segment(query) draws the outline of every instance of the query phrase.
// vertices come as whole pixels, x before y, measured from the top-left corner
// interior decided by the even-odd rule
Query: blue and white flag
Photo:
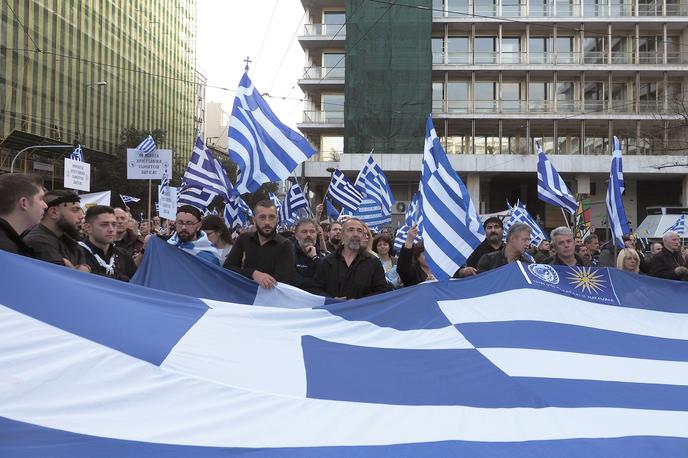
[[[378,457],[383,456],[622,457],[626,458],[685,457],[688,451],[688,401],[686,375],[688,337],[687,284],[634,275],[615,269],[511,264],[464,281],[432,283],[342,303],[332,303],[283,284],[268,291],[247,278],[210,264],[153,236],[132,283],[123,283],[0,251],[0,438],[0,457],[164,456],[169,458],[205,456],[283,456]]]
[[[242,199],[240,195],[234,194],[225,202],[224,217],[225,222],[229,228],[234,229],[238,227],[243,227],[250,224],[250,218],[254,215],[246,202]]]
[[[228,132],[228,143],[229,157],[239,166],[236,187],[239,193],[256,192],[262,183],[281,181],[289,177],[296,167],[314,155],[316,151],[305,138],[282,123],[273,112],[250,80],[247,73],[244,73],[239,84],[232,111]]]
[[[157,147],[153,138],[152,135],[148,135],[145,139],[141,141],[135,149],[142,152],[145,156],[149,154],[157,149]]]
[[[520,202],[520,199],[513,208],[507,201],[507,203],[509,210],[509,218],[504,222],[503,239],[506,240],[506,237],[509,230],[514,223],[518,222],[527,224],[531,228],[530,237],[530,243],[537,246],[544,240],[549,240],[548,236],[544,232],[527,210],[525,205]]]
[[[422,198],[421,212],[422,221],[419,227],[424,241],[426,259],[435,277],[441,280],[451,278],[476,248],[485,238],[485,232],[479,215],[464,184],[451,165],[440,143],[433,125],[431,115],[427,115],[426,134],[420,191]]]
[[[340,205],[344,209],[352,212],[356,210],[364,199],[365,195],[355,187],[347,177],[338,168],[333,174],[329,187],[327,192],[331,200]]]
[[[385,214],[384,208],[377,202],[372,199],[366,197],[355,211],[349,211],[344,208],[342,214],[345,215],[357,218],[373,229],[376,230],[383,226],[387,226],[391,224],[391,213]]]
[[[664,231],[664,233],[669,232],[667,231],[672,231],[676,232],[679,236],[684,237],[686,233],[685,228],[685,214],[681,214],[680,216],[675,223]]]
[[[291,186],[284,197],[284,201],[281,206],[279,216],[280,220],[286,224],[291,223],[300,215],[305,215],[309,213],[309,204],[301,188],[296,180],[290,180]]]
[[[373,152],[371,151],[370,155],[359,173],[355,182],[355,187],[370,200],[378,204],[381,208],[382,216],[391,216],[391,207],[395,202],[390,186],[384,173],[373,157]]]
[[[129,203],[136,203],[140,201],[140,198],[135,197],[126,195],[119,194],[121,195],[119,195],[122,201],[125,205]]]
[[[538,154],[537,177],[538,175],[538,196],[540,200],[550,204],[564,209],[573,215],[578,211],[578,203],[567,187],[564,181],[549,160],[543,151],[539,142],[536,142]]]
[[[329,219],[333,221],[337,220],[339,216],[339,211],[337,211],[337,210],[329,199],[325,199],[325,203],[326,211],[328,218]]]
[[[204,211],[212,202],[217,195],[206,190],[197,188],[192,186],[184,186],[179,188],[178,187],[177,202],[177,206],[188,205],[196,207],[201,211]]]
[[[74,148],[74,149],[70,155],[70,159],[73,160],[77,161],[82,162],[84,161],[82,149],[80,144]]]
[[[404,223],[397,231],[394,243],[394,246],[397,251],[404,245],[407,239],[407,232],[414,226],[420,226],[422,219],[421,210],[422,198],[419,190],[412,196],[412,200],[406,210]],[[415,243],[423,239],[419,232],[417,234],[413,242]]]
[[[625,190],[623,174],[621,145],[618,138],[614,135],[610,177],[608,187],[606,198],[606,203],[608,215],[608,225],[611,230],[613,239],[618,248],[624,248],[623,235],[631,234],[627,219],[623,202],[622,196]]]
[[[187,186],[194,187],[220,196],[227,202],[231,195],[237,194],[228,177],[225,169],[222,165],[213,155],[203,142],[200,137],[197,137],[191,158],[184,173],[183,179]]]
[[[161,180],[161,184],[160,193],[164,195],[165,194],[170,191],[169,190],[169,185],[170,183],[168,171],[166,166],[165,166]]]

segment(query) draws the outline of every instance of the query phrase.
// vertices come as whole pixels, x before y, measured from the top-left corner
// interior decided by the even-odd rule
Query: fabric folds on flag
[[[262,183],[281,181],[285,179],[302,163],[315,154],[315,150],[305,138],[282,123],[273,112],[250,80],[247,73],[244,73],[240,81],[234,102],[228,132],[228,143],[229,157],[238,165],[238,172],[236,188],[240,194],[257,191]]]
[[[503,237],[505,241],[509,230],[514,223],[518,222],[527,224],[531,228],[530,237],[531,244],[537,246],[544,240],[549,240],[548,236],[544,232],[527,210],[524,204],[519,201],[513,207],[508,204],[510,214],[509,219],[504,223]]]
[[[331,200],[338,204],[344,209],[352,212],[356,211],[361,204],[365,197],[365,195],[354,186],[344,173],[337,169],[332,175],[331,181],[327,193]]]
[[[669,232],[667,231],[672,231],[676,232],[679,236],[684,237],[686,233],[685,228],[685,214],[681,214],[677,220],[673,225],[666,229],[664,233]]]
[[[157,147],[152,135],[148,135],[145,139],[142,140],[136,148],[136,150],[141,151],[145,156],[149,154],[157,149]]]
[[[333,221],[337,220],[339,216],[339,211],[337,211],[337,210],[329,199],[325,199],[326,212],[329,219]]]
[[[160,191],[163,195],[168,193],[169,192],[169,188],[170,182],[167,167],[165,167],[163,171],[163,174],[161,180],[161,187]]]
[[[398,251],[406,243],[408,230],[414,226],[420,226],[422,221],[421,210],[421,204],[422,198],[419,190],[412,196],[412,200],[406,210],[404,223],[397,231],[394,243],[394,248]],[[422,239],[422,237],[419,232],[414,240],[414,243]]]
[[[300,186],[296,180],[292,179],[290,188],[285,195],[284,200],[280,208],[279,219],[285,224],[289,224],[294,222],[298,215],[305,215],[309,213],[309,204]]]
[[[576,200],[569,190],[564,181],[549,160],[544,152],[539,142],[537,142],[538,160],[537,170],[538,182],[538,197],[543,201],[552,205],[562,208],[572,214],[575,214],[578,208],[578,204]]]
[[[196,207],[201,211],[205,211],[217,195],[204,189],[190,186],[183,186],[178,189],[177,204],[178,206],[189,205]]]
[[[221,196],[225,201],[229,200],[230,196],[237,193],[229,180],[225,169],[222,165],[213,155],[203,142],[200,137],[197,137],[191,158],[184,173],[183,180],[189,187],[201,189],[206,192]]]
[[[420,229],[424,242],[426,258],[435,277],[441,280],[451,278],[475,249],[485,238],[485,232],[479,215],[464,184],[451,165],[442,147],[433,125],[431,115],[427,115],[426,134],[420,192],[422,197],[421,213],[422,219]]]
[[[70,159],[73,160],[77,161],[82,162],[84,161],[82,149],[80,144],[74,148],[74,149],[70,155]]]
[[[391,207],[395,202],[390,186],[384,173],[373,157],[372,150],[367,160],[359,173],[355,182],[355,187],[370,200],[377,204],[381,207],[382,215],[386,216],[391,215]]]
[[[623,235],[630,235],[630,229],[628,223],[622,198],[625,188],[623,174],[621,145],[618,138],[614,135],[610,177],[608,187],[606,198],[606,202],[608,217],[608,225],[611,230],[613,239],[618,248],[624,248]]]
[[[135,197],[126,195],[119,194],[120,198],[125,205],[129,203],[136,203],[140,201],[140,198]]]
[[[233,194],[225,203],[224,218],[226,225],[231,229],[235,229],[238,227],[243,227],[250,224],[250,217],[254,216],[247,203],[237,194]]]

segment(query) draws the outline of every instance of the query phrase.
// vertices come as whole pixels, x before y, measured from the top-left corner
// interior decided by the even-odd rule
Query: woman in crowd
[[[640,262],[640,258],[636,250],[632,248],[623,248],[619,253],[617,257],[616,263],[616,267],[621,270],[628,272],[635,273],[639,273]]]
[[[402,286],[400,278],[396,268],[397,260],[392,251],[393,243],[389,236],[385,235],[380,235],[374,239],[372,249],[378,256],[383,266],[387,280],[395,289]]]
[[[218,253],[220,260],[220,265],[224,265],[225,260],[232,248],[232,238],[230,230],[227,227],[222,219],[216,215],[207,215],[203,220],[201,228],[206,234],[211,243],[218,249]]]
[[[415,226],[407,232],[407,239],[400,251],[397,263],[397,271],[404,286],[410,286],[431,280],[435,280],[430,268],[426,261],[424,251],[424,246],[422,240],[414,245],[413,242],[416,236],[418,230]]]

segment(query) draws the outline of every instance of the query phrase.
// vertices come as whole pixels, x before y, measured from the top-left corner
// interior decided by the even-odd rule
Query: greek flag
[[[625,189],[623,176],[621,143],[618,138],[614,135],[610,177],[608,187],[606,198],[606,203],[608,214],[608,223],[612,233],[613,238],[617,247],[622,248],[624,247],[623,235],[630,234],[630,230],[626,216],[622,196]]]
[[[328,190],[328,194],[330,198],[344,209],[353,212],[360,206],[365,197],[365,195],[355,187],[345,175],[338,168],[333,174]]]
[[[596,457],[648,458],[688,456],[688,383],[686,377],[688,338],[687,284],[631,274],[616,269],[512,264],[462,281],[430,283],[351,301],[333,303],[282,284],[267,291],[249,279],[204,261],[153,237],[131,283],[123,283],[0,251],[0,457],[199,457],[204,456],[317,457],[498,457],[521,458]]]
[[[119,194],[121,195],[119,195],[122,201],[125,205],[129,203],[136,203],[140,201],[140,198],[135,197],[126,195]]]
[[[519,200],[513,208],[507,203],[508,209],[509,207],[510,216],[504,225],[503,238],[506,241],[506,236],[509,230],[514,223],[519,222],[527,224],[531,228],[530,237],[530,243],[536,246],[540,244],[544,240],[548,240],[547,236],[535,220],[529,213],[524,205]]]
[[[664,233],[669,232],[667,231],[672,231],[676,232],[679,236],[684,237],[685,235],[685,214],[681,214],[680,216],[675,223],[664,231]]]
[[[160,190],[161,194],[166,194],[169,190],[169,186],[170,182],[167,167],[165,167],[163,171],[163,174],[161,180],[161,188]]]
[[[83,162],[84,160],[81,146],[79,143],[74,149],[70,155],[70,159],[73,160]]]
[[[328,219],[333,220],[337,220],[339,216],[339,213],[329,199],[325,199],[326,212],[327,212]]]
[[[281,206],[279,215],[280,221],[285,223],[293,222],[299,213],[303,214],[308,213],[309,205],[307,200],[301,188],[296,180],[293,180],[290,188],[285,195],[284,201]],[[303,210],[300,213],[299,210]]]
[[[575,214],[578,209],[578,203],[567,187],[564,181],[549,160],[543,151],[539,142],[536,143],[538,154],[537,177],[538,175],[538,196],[540,200],[555,206],[565,209],[571,214]]]
[[[407,239],[407,233],[414,225],[419,226],[422,220],[421,211],[421,195],[419,190],[413,195],[412,200],[406,210],[404,224],[397,231],[394,243],[394,246],[397,251],[404,245]],[[414,243],[422,239],[419,232],[415,238]]]
[[[253,214],[247,203],[242,199],[240,195],[234,194],[225,202],[224,216],[225,222],[229,228],[234,229],[238,227],[246,226]]]
[[[276,116],[256,89],[245,72],[239,84],[232,111],[228,132],[228,141],[229,156],[238,166],[237,189],[240,194],[257,191],[262,183],[280,181],[285,179],[302,163],[312,156],[316,152],[306,139],[282,123]]]
[[[202,211],[204,211],[212,202],[217,195],[204,189],[186,185],[178,190],[177,206],[190,205],[195,207]]]
[[[391,216],[391,207],[395,202],[388,182],[384,173],[373,157],[373,152],[371,151],[370,155],[361,170],[355,182],[355,187],[370,200],[371,200],[380,206],[384,216]]]
[[[136,148],[136,150],[140,151],[146,155],[152,153],[157,148],[154,140],[152,135],[148,135],[144,140],[142,140]]]
[[[480,217],[475,208],[464,184],[452,167],[440,143],[433,125],[431,115],[427,115],[426,134],[420,191],[422,198],[421,212],[422,220],[418,230],[422,233],[427,261],[435,277],[441,280],[451,278],[476,248],[485,238],[485,232]]]
[[[276,206],[278,215],[280,214],[282,204],[280,200],[277,196],[277,195],[271,192],[269,194],[269,198],[275,205]]]
[[[229,200],[230,196],[236,193],[236,191],[229,180],[226,171],[222,165],[213,155],[203,142],[200,137],[197,137],[190,161],[184,174],[183,180],[188,186],[197,188],[213,194],[220,195],[225,201]]]

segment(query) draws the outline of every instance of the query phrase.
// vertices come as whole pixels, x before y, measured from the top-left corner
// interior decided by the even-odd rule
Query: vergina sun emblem
[[[541,280],[553,284],[558,284],[560,281],[559,277],[555,269],[549,265],[541,264],[529,264],[528,267],[529,271],[535,276]]]
[[[572,267],[567,278],[575,289],[580,289],[584,292],[591,293],[599,293],[603,291],[605,287],[606,280],[603,279],[601,275],[597,273],[597,270],[590,267]]]

